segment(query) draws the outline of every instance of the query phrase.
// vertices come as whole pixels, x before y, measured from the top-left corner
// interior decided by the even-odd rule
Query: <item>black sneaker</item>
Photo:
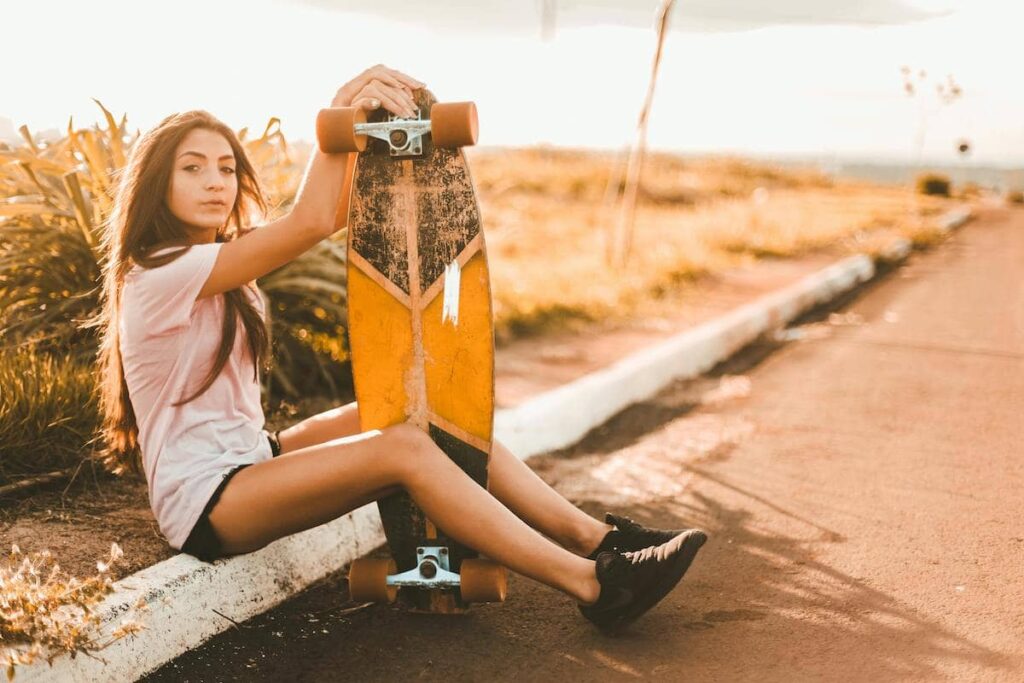
[[[614,631],[630,623],[647,611],[670,592],[683,577],[706,538],[704,532],[693,528],[660,545],[652,546],[633,552],[604,551],[596,557],[596,571],[601,590],[598,600],[592,605],[577,604],[581,613],[603,631]]]
[[[628,518],[606,513],[605,522],[612,525],[616,528],[608,532],[597,548],[586,557],[594,561],[601,552],[610,551],[624,552],[641,550],[650,546],[663,544],[685,532],[684,529],[671,530],[651,529],[639,524]]]

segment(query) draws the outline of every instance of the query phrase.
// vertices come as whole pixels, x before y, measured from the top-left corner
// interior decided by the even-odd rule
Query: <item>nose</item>
[[[219,169],[214,169],[213,171],[206,174],[205,181],[206,188],[211,190],[222,189],[225,185],[224,179],[221,175]]]

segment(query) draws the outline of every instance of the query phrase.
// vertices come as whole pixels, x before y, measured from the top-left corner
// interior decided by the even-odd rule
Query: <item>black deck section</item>
[[[390,214],[396,208],[391,192],[392,176],[401,166],[388,161],[361,159],[358,165],[351,211],[350,229],[353,249],[404,292],[410,293],[407,239],[405,231],[400,229]]]
[[[451,189],[471,187],[465,167],[457,157],[461,152],[457,150],[435,150],[436,162],[429,170],[438,176],[431,181],[447,187],[433,192],[424,192],[417,197],[420,230],[418,240],[421,293],[443,275],[445,266],[455,260],[458,255],[480,231],[479,215],[476,210],[476,199],[471,189]],[[435,224],[445,225],[445,230],[432,229]],[[428,170],[421,166],[416,172],[422,173]]]
[[[402,165],[389,157],[387,142],[369,137],[367,147],[358,160],[350,210],[349,229],[351,233],[351,247],[406,294],[410,294],[409,267],[407,237],[401,215],[406,208],[396,203],[393,190],[397,178],[402,172]],[[367,121],[374,122],[386,119],[386,112],[382,109],[371,114]]]
[[[397,213],[416,210],[418,227],[418,244],[421,292],[426,290],[443,274],[444,270],[480,231],[480,218],[472,183],[460,149],[435,149],[429,134],[423,139],[423,154],[415,157],[392,158],[384,141],[370,138],[366,150],[360,155],[351,210],[352,247],[372,265],[406,293],[410,293],[407,237]],[[395,183],[404,171],[400,160],[412,161],[416,195],[412,206],[403,206],[393,193]],[[433,97],[418,93],[424,117],[429,112]],[[368,118],[372,122],[386,120],[386,111],[378,110]]]
[[[378,501],[385,533],[400,572],[416,567],[416,546],[427,541],[424,532],[426,517],[407,493],[402,492]],[[460,440],[431,423],[429,432],[433,441],[480,486],[487,488],[487,476],[488,454]],[[438,543],[450,544],[453,552],[452,561],[456,571],[464,558],[477,557],[476,553],[450,540],[438,529]],[[473,510],[466,510],[466,515],[473,515]]]
[[[450,552],[450,570],[458,572],[464,559],[475,558],[479,555],[473,550],[456,542],[445,535],[443,529],[438,528],[438,539],[428,540],[424,533],[426,517],[410,496],[404,491],[378,501],[378,506],[387,540],[399,572],[410,570],[417,566],[416,547],[420,545],[446,545]],[[486,489],[488,454],[464,442],[433,424],[429,424],[429,433],[433,441],[477,483]],[[407,606],[426,610],[429,600],[429,592],[402,588],[401,597]],[[466,509],[465,514],[472,517],[473,511]]]

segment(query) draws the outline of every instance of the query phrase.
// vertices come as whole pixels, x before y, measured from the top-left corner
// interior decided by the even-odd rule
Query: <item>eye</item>
[[[235,172],[235,169],[231,167],[222,167],[221,171],[226,171],[232,174],[236,173]]]
[[[191,164],[184,167],[183,166],[183,170],[189,171],[193,169],[198,169],[198,165],[194,164]]]

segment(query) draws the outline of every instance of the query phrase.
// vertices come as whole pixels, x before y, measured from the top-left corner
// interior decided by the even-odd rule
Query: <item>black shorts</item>
[[[209,514],[218,501],[224,489],[233,476],[251,464],[244,464],[235,467],[228,471],[209,499],[200,516],[181,549],[185,553],[192,555],[206,563],[225,556],[220,543],[209,521]],[[270,443],[273,457],[279,456],[281,451],[278,432],[272,433],[262,430]]]

